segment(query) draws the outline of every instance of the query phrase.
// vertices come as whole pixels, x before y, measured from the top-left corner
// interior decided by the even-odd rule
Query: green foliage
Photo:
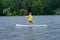
[[[16,11],[13,11],[13,15],[16,16],[18,15]]]
[[[12,15],[10,11],[10,8],[6,8],[8,9],[3,9],[3,15],[10,16]]]
[[[27,10],[21,9],[20,10],[20,15],[25,15],[29,12]]]
[[[27,15],[27,14],[30,10],[33,14],[34,15],[55,15],[56,14],[54,10],[57,10],[55,9],[60,8],[60,0],[0,0],[0,16],[15,16],[19,15],[17,16],[22,15]]]

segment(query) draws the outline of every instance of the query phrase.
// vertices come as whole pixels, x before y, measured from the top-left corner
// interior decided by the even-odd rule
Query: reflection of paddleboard
[[[21,27],[26,26],[48,26],[46,25],[24,25],[16,24],[16,26],[23,26]]]

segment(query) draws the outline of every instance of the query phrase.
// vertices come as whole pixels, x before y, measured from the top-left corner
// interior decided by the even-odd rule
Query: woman
[[[32,13],[30,11],[28,16],[26,16],[28,19],[30,25],[34,24],[32,22]]]

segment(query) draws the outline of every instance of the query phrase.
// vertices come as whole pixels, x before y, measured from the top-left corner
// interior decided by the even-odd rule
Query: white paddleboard
[[[46,25],[24,25],[16,24],[16,26],[22,26],[20,27],[27,26],[48,26]]]

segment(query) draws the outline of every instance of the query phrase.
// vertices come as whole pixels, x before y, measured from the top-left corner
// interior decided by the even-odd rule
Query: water
[[[29,24],[27,20],[24,16],[7,16],[9,17],[6,16],[4,17],[0,17],[0,40],[60,40],[60,16],[33,16],[33,23],[37,25],[38,23],[38,25],[43,24],[47,24],[49,26],[45,27],[16,27],[15,24],[27,24],[28,25]]]

